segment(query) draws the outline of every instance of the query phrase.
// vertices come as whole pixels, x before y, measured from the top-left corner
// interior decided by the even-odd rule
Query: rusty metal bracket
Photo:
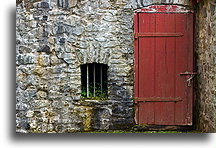
[[[134,38],[137,39],[139,37],[180,37],[184,35],[181,33],[161,33],[157,32],[159,33],[153,32],[146,32],[142,33],[136,33],[134,34]]]
[[[180,73],[180,76],[182,76],[186,75],[188,77],[187,80],[187,86],[190,87],[191,86],[191,82],[196,74],[198,73],[194,72],[187,72],[187,71],[183,73]]]
[[[180,75],[196,75],[198,73],[194,72],[187,72],[187,71],[183,73],[180,73]]]
[[[182,99],[178,97],[176,98],[170,98],[166,97],[168,98],[164,97],[153,97],[149,98],[141,97],[136,97],[135,99],[134,97],[134,102],[135,104],[139,102],[177,102],[182,101]]]

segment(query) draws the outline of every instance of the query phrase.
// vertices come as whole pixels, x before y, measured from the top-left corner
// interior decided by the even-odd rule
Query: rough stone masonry
[[[216,83],[215,78],[215,70],[216,66],[215,61],[216,51],[215,47],[216,43],[215,36],[215,21],[216,16],[215,7],[215,0],[205,0],[200,3],[197,7],[196,16],[196,48],[197,70],[198,74],[197,81],[197,89],[196,87],[197,93],[197,98],[196,102],[197,112],[197,123],[198,129],[199,129],[203,132],[216,132],[215,129],[216,124],[215,120],[216,112],[215,110],[216,106],[215,100],[216,102],[216,91],[215,87]]]
[[[133,79],[134,75],[133,64],[134,57],[133,52],[133,11],[139,8],[153,4],[176,4],[188,6],[189,0],[17,0],[16,17],[16,96],[16,132],[29,133],[33,132],[40,133],[60,133],[99,130],[118,129],[123,129],[134,125],[133,96]],[[81,97],[81,72],[80,65],[88,63],[99,63],[108,65],[108,98],[105,100],[86,100]]]

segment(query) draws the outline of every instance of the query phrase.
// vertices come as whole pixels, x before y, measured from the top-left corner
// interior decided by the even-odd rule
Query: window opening
[[[96,97],[103,98],[107,98],[107,72],[108,66],[105,64],[93,63],[89,63],[87,64],[81,65],[81,84],[82,82],[81,91],[82,91],[81,95],[82,97],[93,98],[98,98]]]

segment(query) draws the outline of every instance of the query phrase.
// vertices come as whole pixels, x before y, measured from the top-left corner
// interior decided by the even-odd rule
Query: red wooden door
[[[138,124],[173,125],[192,125],[193,97],[193,83],[192,79],[194,66],[193,63],[193,13],[186,12],[182,13],[176,12],[174,8],[171,12],[166,12],[167,9],[160,8],[159,12],[149,13],[148,11],[138,12],[135,15],[134,23],[135,37],[135,99],[136,121]]]

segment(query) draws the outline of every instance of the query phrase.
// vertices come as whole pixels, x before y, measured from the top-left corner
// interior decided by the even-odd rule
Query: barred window
[[[82,83],[81,90],[81,96],[84,97],[91,98],[96,97],[107,98],[107,71],[108,67],[106,64],[92,63],[87,63],[89,64],[85,64],[81,65],[81,85]]]

